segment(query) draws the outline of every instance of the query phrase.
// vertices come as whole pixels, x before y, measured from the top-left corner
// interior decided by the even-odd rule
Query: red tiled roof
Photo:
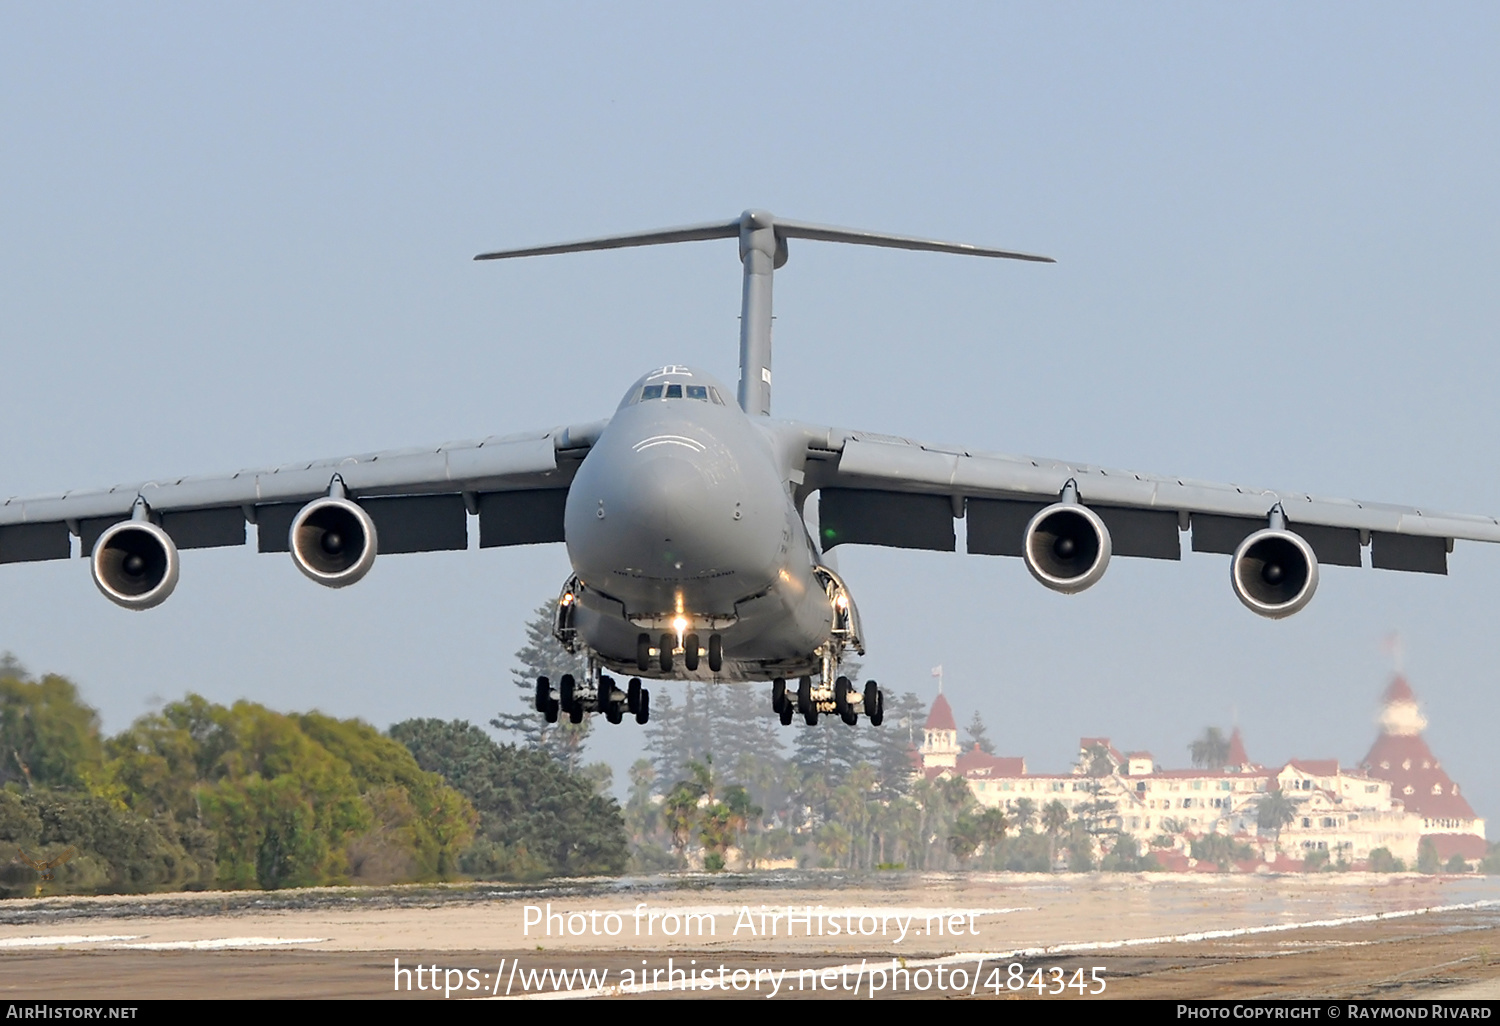
[[[1473,834],[1425,834],[1423,840],[1431,839],[1434,843],[1440,862],[1447,862],[1453,855],[1457,854],[1468,860],[1484,859],[1489,847],[1485,839]]]
[[[1339,764],[1337,759],[1294,759],[1289,761],[1287,765],[1311,776],[1336,776],[1339,772]]]
[[[1442,768],[1420,735],[1394,735],[1381,733],[1360,767],[1371,776],[1392,782],[1391,797],[1402,802],[1407,810],[1429,819],[1473,819],[1475,814],[1471,806],[1459,793],[1459,788]]]
[[[1167,770],[1157,769],[1154,773],[1147,775],[1139,775],[1134,779],[1144,779],[1148,777],[1178,779],[1207,778],[1228,778],[1242,780],[1254,779],[1269,776],[1265,773],[1245,773],[1233,768],[1217,769],[1195,768],[1191,769]]]
[[[923,729],[958,730],[951,708],[944,695],[938,694],[934,702],[928,717]]]
[[[959,756],[956,763],[956,768],[961,775],[967,776],[974,774],[997,778],[1011,778],[1024,776],[1025,770],[1024,759],[1020,757],[996,757],[983,752],[976,743],[973,748]]]
[[[1122,764],[1126,758],[1111,743],[1109,737],[1081,737],[1079,743],[1080,752],[1086,752],[1096,745],[1103,746],[1107,751],[1116,764]]]

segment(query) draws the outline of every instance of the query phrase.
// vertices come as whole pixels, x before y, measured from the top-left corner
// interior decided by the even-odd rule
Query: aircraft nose
[[[624,508],[619,511],[637,529],[651,534],[656,542],[688,543],[712,512],[712,492],[710,483],[700,468],[688,460],[669,455],[660,455],[638,463],[634,468]]]

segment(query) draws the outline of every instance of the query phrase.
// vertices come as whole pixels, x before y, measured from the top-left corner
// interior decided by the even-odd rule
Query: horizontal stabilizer
[[[632,233],[551,245],[489,252],[477,255],[474,260],[487,260],[633,247],[736,237],[740,234],[740,218],[733,221],[686,226]]]
[[[973,244],[949,242],[778,219],[773,223],[777,236],[784,238],[796,238],[904,249],[1023,260],[1037,262],[1055,263],[1055,259],[1044,256],[978,246]]]

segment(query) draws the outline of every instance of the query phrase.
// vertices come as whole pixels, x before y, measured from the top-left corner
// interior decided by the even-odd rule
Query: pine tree
[[[516,659],[523,665],[512,672],[520,703],[525,711],[519,714],[501,711],[489,723],[497,729],[520,734],[522,747],[547,753],[574,773],[581,768],[583,749],[591,729],[590,716],[578,724],[569,723],[564,715],[557,723],[549,723],[535,707],[537,677],[547,676],[555,689],[564,674],[571,674],[580,684],[585,680],[586,666],[582,656],[568,653],[551,633],[555,603],[549,601],[540,606],[526,628],[528,641],[516,654]]]
[[[926,706],[916,694],[909,692],[897,693],[887,692],[884,723],[866,732],[867,757],[876,770],[878,786],[883,797],[889,798],[910,793],[912,775],[914,771],[913,753],[926,713]]]
[[[965,749],[977,745],[985,754],[995,755],[993,742],[988,738],[987,731],[979,711],[976,709],[966,731],[967,735]]]

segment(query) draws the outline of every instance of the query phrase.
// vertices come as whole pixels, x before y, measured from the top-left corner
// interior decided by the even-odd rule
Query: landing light
[[[679,616],[674,619],[673,624],[674,630],[679,636],[683,635],[687,628],[688,622],[685,617]]]

